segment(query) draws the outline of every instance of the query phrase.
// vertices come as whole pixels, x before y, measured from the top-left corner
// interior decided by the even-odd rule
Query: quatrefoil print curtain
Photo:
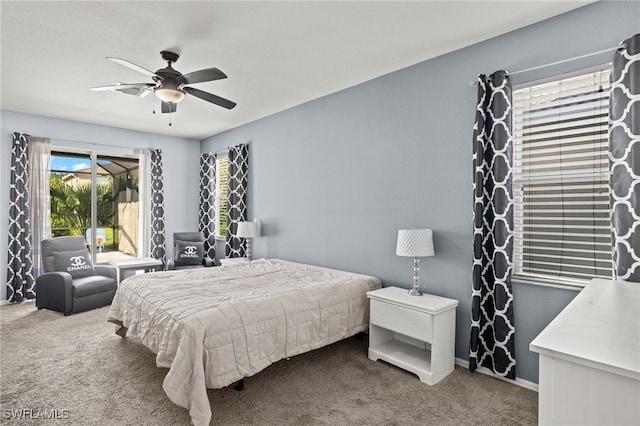
[[[13,132],[13,138],[10,177],[8,245],[8,259],[6,297],[9,302],[21,302],[26,299],[35,299],[35,280],[33,272],[32,245],[30,215],[30,202],[28,163],[28,153],[29,139],[28,135]]]
[[[636,34],[623,42],[615,54],[612,64],[609,121],[610,208],[611,212],[613,261],[615,275],[622,280],[640,282],[640,34]]]
[[[498,71],[488,77],[480,75],[478,79],[478,98],[473,139],[474,194],[473,220],[474,228],[472,285],[472,314],[469,367],[472,372],[479,367],[486,367],[499,376],[515,379],[515,363],[513,296],[511,284],[513,247],[513,236],[512,157],[513,153],[512,134],[512,87],[506,71]]]
[[[227,205],[227,220],[226,253],[226,258],[244,257],[246,249],[246,239],[237,237],[237,223],[243,221],[247,221],[247,212],[246,197],[248,178],[248,144],[241,144],[228,149],[228,182]]]
[[[153,148],[150,152],[150,163],[151,195],[150,199],[151,227],[150,256],[163,262],[163,269],[166,265],[166,242],[164,208],[163,164],[162,161],[162,150]]]
[[[213,153],[205,153],[200,155],[200,185],[199,208],[199,228],[205,238],[204,243],[204,254],[211,259],[215,259],[215,224],[216,226],[215,213],[216,183],[216,155]]]

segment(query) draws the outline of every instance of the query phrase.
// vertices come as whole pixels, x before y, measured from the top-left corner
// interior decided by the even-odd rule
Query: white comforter
[[[368,328],[369,308],[366,292],[380,287],[380,281],[374,277],[278,260],[258,260],[220,267],[142,274],[124,280],[119,287],[108,314],[108,320],[122,326],[118,333],[129,331],[155,353],[157,366],[170,368],[162,387],[174,403],[188,409],[194,425],[208,425],[212,416],[206,388],[221,388],[257,373],[278,360],[312,350],[348,337]]]

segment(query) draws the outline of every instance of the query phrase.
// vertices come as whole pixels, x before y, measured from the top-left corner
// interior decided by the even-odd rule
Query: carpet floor
[[[537,425],[537,393],[503,381],[458,367],[445,379],[433,386],[424,385],[413,375],[383,362],[372,362],[367,357],[367,336],[361,339],[350,338],[326,347],[276,363],[245,381],[245,390],[239,392],[231,387],[208,391],[213,414],[212,425]],[[168,370],[155,367],[155,355],[133,337],[121,338],[114,334],[115,326],[106,322],[107,307],[66,317],[59,313],[36,309],[32,302],[0,306],[0,424],[123,425],[190,425],[188,411],[173,404],[162,391],[162,382]]]

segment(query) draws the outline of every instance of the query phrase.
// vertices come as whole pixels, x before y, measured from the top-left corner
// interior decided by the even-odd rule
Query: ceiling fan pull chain
[[[169,126],[172,126],[172,121],[171,123],[172,117],[172,113],[170,110],[169,117]]]

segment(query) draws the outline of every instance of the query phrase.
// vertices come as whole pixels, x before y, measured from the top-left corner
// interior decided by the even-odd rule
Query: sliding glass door
[[[138,257],[138,227],[139,217],[138,178],[139,164],[137,158],[132,158],[98,154],[94,152],[82,153],[53,150],[51,157],[50,198],[51,202],[50,224],[53,236],[72,235],[83,236],[95,263],[105,263],[111,260],[133,257]]]

